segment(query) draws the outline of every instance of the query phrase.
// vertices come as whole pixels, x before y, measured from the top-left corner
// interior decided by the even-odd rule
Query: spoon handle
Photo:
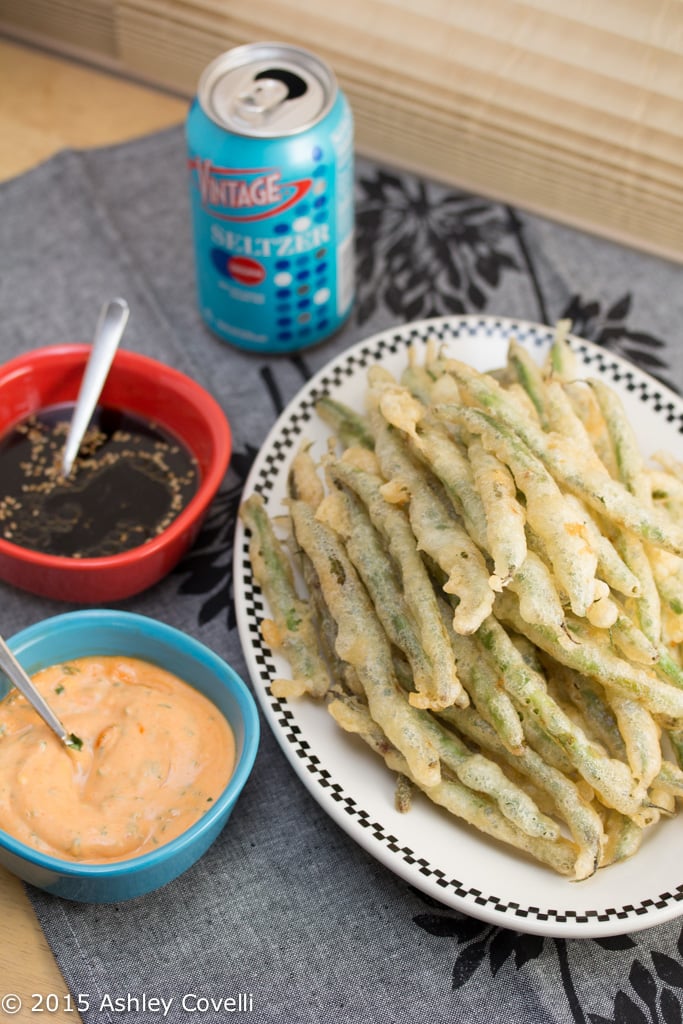
[[[91,352],[81,384],[74,413],[62,456],[62,472],[65,478],[70,472],[100,395],[129,315],[129,308],[125,300],[118,298],[105,303],[100,313]]]
[[[0,668],[13,684],[26,698],[46,723],[57,735],[62,742],[67,743],[69,735],[61,722],[51,709],[24,670],[14,656],[2,638],[0,638]]]

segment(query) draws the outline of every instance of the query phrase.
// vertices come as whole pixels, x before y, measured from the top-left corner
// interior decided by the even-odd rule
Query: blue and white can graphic
[[[207,325],[226,342],[241,348],[265,353],[288,352],[318,343],[335,332],[350,314],[354,297],[354,180],[353,121],[350,107],[327,65],[308,51],[278,43],[258,43],[236,48],[216,59],[204,72],[186,124],[191,203],[199,309]]]

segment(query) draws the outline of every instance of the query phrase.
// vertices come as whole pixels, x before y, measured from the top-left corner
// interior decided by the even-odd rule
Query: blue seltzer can
[[[207,324],[223,340],[239,348],[266,353],[289,352],[318,343],[336,331],[350,312],[354,296],[353,120],[350,108],[328,65],[307,50],[280,43],[256,43],[237,47],[214,60],[204,71],[186,125],[199,311]]]

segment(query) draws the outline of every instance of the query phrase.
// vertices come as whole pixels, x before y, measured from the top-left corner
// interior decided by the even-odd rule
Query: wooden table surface
[[[119,142],[183,122],[188,102],[110,74],[0,38],[0,180],[9,179],[40,163],[64,147],[84,148]],[[27,898],[22,883],[0,868],[0,1021],[37,1020],[38,999],[54,993],[61,1008],[56,1012],[43,1012],[42,1020],[77,1023],[79,1014],[68,1011],[68,991]],[[22,1000],[22,1010],[13,1014],[3,1012],[2,997],[10,992]]]

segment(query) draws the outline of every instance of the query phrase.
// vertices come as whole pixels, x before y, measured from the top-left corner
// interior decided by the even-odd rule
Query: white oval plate
[[[376,859],[412,885],[446,905],[496,925],[536,934],[571,937],[600,937],[649,927],[683,914],[683,819],[679,816],[652,829],[635,858],[600,871],[588,881],[572,883],[464,825],[417,794],[409,814],[395,811],[393,776],[363,742],[339,729],[326,710],[309,699],[279,700],[271,695],[269,683],[278,676],[289,676],[288,666],[262,643],[258,624],[269,611],[252,577],[245,533],[240,523],[235,538],[234,586],[239,633],[256,694],[268,723],[300,780],[331,818]],[[504,364],[511,335],[542,359],[554,336],[551,328],[523,321],[481,316],[438,318],[387,330],[353,346],[317,373],[282,413],[263,445],[245,485],[245,496],[256,490],[262,494],[271,515],[282,514],[288,469],[302,439],[313,441],[313,454],[322,454],[329,432],[313,411],[316,399],[326,393],[361,411],[366,387],[366,368],[377,361],[398,375],[406,364],[407,349],[434,337],[446,345],[448,353],[484,371]],[[574,337],[570,341],[588,375],[601,375],[622,395],[646,455],[660,448],[677,451],[683,426],[683,401],[661,384],[613,354]]]

